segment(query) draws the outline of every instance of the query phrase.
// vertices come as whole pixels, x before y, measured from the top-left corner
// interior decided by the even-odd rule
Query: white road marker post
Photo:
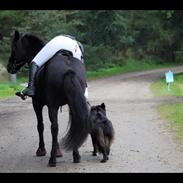
[[[10,74],[10,81],[14,84],[16,84],[17,79],[17,75],[15,74]]]
[[[165,73],[166,83],[167,83],[168,91],[170,91],[170,86],[172,82],[173,84],[174,80],[173,72],[169,70],[169,71]]]

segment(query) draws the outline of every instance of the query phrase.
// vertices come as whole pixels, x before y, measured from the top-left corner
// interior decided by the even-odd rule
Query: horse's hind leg
[[[38,103],[33,100],[33,104],[34,110],[36,114],[37,120],[37,128],[39,135],[39,146],[36,152],[36,155],[39,156],[44,156],[46,155],[46,151],[45,146],[43,134],[44,130],[44,127],[42,113],[43,105],[39,105]]]
[[[48,108],[49,116],[51,123],[51,129],[52,139],[52,143],[51,156],[49,160],[49,166],[56,166],[56,160],[58,145],[58,138],[57,140],[58,134],[58,115],[57,117],[58,113],[58,108]]]
[[[77,149],[73,150],[73,162],[75,163],[79,163],[81,158],[80,153],[79,155],[79,151],[80,150]]]

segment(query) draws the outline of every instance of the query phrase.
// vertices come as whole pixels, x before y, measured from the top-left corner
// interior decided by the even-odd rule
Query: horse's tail
[[[70,70],[64,75],[64,90],[67,97],[69,107],[71,116],[70,114],[71,119],[70,123],[70,127],[66,135],[62,140],[61,145],[67,150],[71,150],[79,148],[84,142],[88,136],[90,127],[88,117],[88,108],[86,98],[85,98],[83,90],[79,81],[74,71]]]

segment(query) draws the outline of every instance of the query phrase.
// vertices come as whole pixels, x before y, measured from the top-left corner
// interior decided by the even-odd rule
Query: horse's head
[[[30,63],[32,59],[44,45],[42,41],[36,37],[29,34],[21,33],[20,33],[17,31],[15,31],[13,41],[12,39],[11,48],[11,52],[7,66],[7,71],[12,74],[16,73],[21,67],[27,63]]]
[[[26,51],[24,48],[23,43],[23,37],[25,36],[17,31],[15,31],[14,37],[11,44],[11,53],[9,59],[9,61],[7,67],[8,72],[13,74],[15,73],[27,62]]]

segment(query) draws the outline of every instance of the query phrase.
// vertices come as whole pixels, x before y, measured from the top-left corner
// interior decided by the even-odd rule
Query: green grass
[[[170,84],[170,89],[168,92],[168,88],[166,83],[165,78],[162,78],[162,79],[155,82],[151,85],[151,88],[153,92],[156,96],[183,96],[183,74],[176,74],[178,75],[174,75],[174,82]]]
[[[127,59],[126,61],[125,59],[125,64],[122,66],[114,66],[106,68],[99,69],[95,71],[87,71],[87,78],[88,80],[93,79],[101,78],[103,77],[107,77],[119,74],[121,74],[129,72],[140,71],[152,69],[159,68],[167,66],[175,66],[175,63],[174,65],[172,64],[156,64],[152,61],[148,60],[150,61],[145,60],[139,61],[132,59]]]
[[[183,141],[183,104],[179,103],[174,103],[176,104],[170,104],[162,105],[159,107],[160,115],[162,118],[167,120],[175,132],[176,136],[182,141]],[[163,97],[170,96],[183,96],[183,74],[178,74],[174,75],[174,81],[171,85],[170,87],[170,91],[167,90],[167,86],[165,80],[165,78],[161,78],[163,79],[157,81],[151,85],[151,88],[153,92],[156,96],[165,96]]]
[[[18,91],[22,90],[23,88],[24,87],[19,84],[21,83],[15,84],[13,84],[9,82],[1,82],[0,85],[0,100],[5,99],[7,99],[13,96],[15,96],[15,93]]]
[[[159,109],[161,117],[167,120],[170,124],[173,130],[178,138],[182,140],[181,141],[183,140],[183,104],[179,103],[177,104],[169,104],[160,106]]]

